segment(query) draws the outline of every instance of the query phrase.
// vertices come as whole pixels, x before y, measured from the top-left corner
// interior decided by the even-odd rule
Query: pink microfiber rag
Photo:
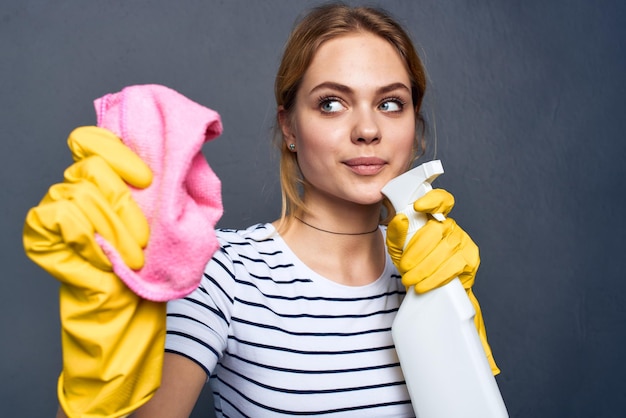
[[[153,182],[145,189],[131,189],[132,194],[148,220],[150,227],[150,237],[145,252],[145,265],[140,271],[134,271],[127,267],[117,251],[101,237],[96,238],[113,265],[114,271],[129,288],[146,300],[165,301],[182,297],[196,289],[201,279],[204,267],[219,246],[213,228],[223,213],[220,181],[209,166],[201,151],[202,144],[222,134],[222,127],[219,114],[190,100],[172,89],[158,85],[138,85],[124,88],[121,92],[106,95],[94,101],[99,126],[113,132],[148,164],[153,172]]]

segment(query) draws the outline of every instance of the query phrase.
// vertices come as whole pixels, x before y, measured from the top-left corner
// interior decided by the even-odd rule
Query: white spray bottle
[[[418,294],[410,286],[392,325],[392,335],[415,413],[417,418],[507,418],[508,413],[493,375],[474,324],[475,311],[459,279],[455,278],[450,283],[423,294]],[[440,160],[435,160],[423,164],[390,181],[382,190],[398,213],[404,213],[410,221],[405,245],[416,231],[426,223],[427,215],[413,211],[413,202],[431,189],[431,182],[444,172]],[[435,214],[435,219],[444,220],[443,214]]]

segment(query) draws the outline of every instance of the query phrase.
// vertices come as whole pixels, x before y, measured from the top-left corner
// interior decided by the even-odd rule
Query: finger
[[[91,156],[77,162],[68,168],[64,174],[66,181],[72,183],[77,183],[85,181],[91,182],[108,202],[112,210],[118,215],[120,220],[141,248],[146,246],[149,238],[149,226],[148,222],[139,206],[133,198],[127,184],[123,182],[117,173],[99,156]]]
[[[433,241],[434,245],[430,247],[430,251],[425,250],[422,254],[425,256],[420,260],[413,260],[414,264],[411,267],[411,275],[406,280],[411,280],[417,282],[416,291],[424,292],[447,283],[455,277],[459,278],[466,289],[473,285],[476,272],[480,263],[478,247],[469,237],[452,219],[448,218],[442,226],[432,221],[433,230],[442,234],[439,242]]]
[[[413,205],[415,211],[430,214],[440,214],[447,215],[452,209],[455,203],[453,195],[443,189],[432,189],[423,196],[415,201]]]
[[[425,258],[438,246],[448,233],[448,229],[453,221],[452,219],[447,219],[441,222],[430,219],[425,223],[423,227],[418,230],[409,241],[404,251],[400,264],[399,269],[401,273],[412,269],[416,266],[424,262]]]
[[[462,247],[462,251],[463,257],[466,261],[468,267],[458,276],[466,290],[471,288],[474,284],[476,274],[480,265],[480,258],[479,249],[468,236],[469,243],[465,243]]]
[[[393,217],[387,227],[386,242],[388,251],[393,261],[397,265],[401,259],[404,249],[404,245],[409,225],[409,219],[403,214],[398,214]]]
[[[459,252],[466,263],[466,267],[458,276],[466,289],[467,289],[473,286],[475,275],[480,264],[480,259],[479,248],[467,233],[455,222],[451,219],[452,225],[445,240],[450,248],[458,248]]]
[[[105,271],[111,271],[113,267],[94,239],[93,229],[90,222],[76,206],[66,200],[38,205],[27,213],[23,234],[24,247],[27,255],[34,261],[58,279],[63,281],[66,279],[71,281],[71,275],[66,278],[67,274],[77,271],[82,271],[87,276],[89,270],[94,269]],[[67,241],[70,237],[68,231],[64,231],[63,219],[71,219],[74,229],[72,241]],[[85,231],[79,235],[75,231]]]
[[[414,283],[418,292],[423,293],[446,284],[451,280],[458,277],[464,288],[468,289],[473,286],[477,269],[479,264],[479,260],[468,260],[463,251],[454,248],[442,243],[421,263],[408,272],[407,271],[405,281]]]
[[[140,188],[148,187],[152,181],[152,173],[150,169],[135,152],[122,143],[120,139],[111,132],[105,129],[92,126],[80,127],[71,132],[68,138],[68,145],[73,155],[75,161],[80,160],[93,155],[98,155],[104,159],[123,180],[135,187]]]
[[[426,262],[412,270],[406,280],[408,281],[411,278],[415,279],[422,278],[415,285],[415,291],[419,293],[424,293],[436,288],[441,287],[460,275],[465,269],[467,265],[465,261],[459,253],[456,253],[447,258],[443,263],[435,264],[429,264]],[[422,270],[420,266],[426,266]]]
[[[466,267],[466,263],[461,254],[448,246],[443,240],[436,246],[432,248],[430,253],[426,255],[424,259],[417,263],[403,274],[403,283],[406,285],[415,285],[417,293],[423,293],[447,283],[451,280],[459,275]]]
[[[96,259],[93,248],[94,234],[98,233],[114,246],[120,254],[127,266],[134,270],[142,267],[144,261],[142,248],[110,206],[97,187],[87,181],[77,183],[62,183],[52,186],[40,206],[44,206],[49,202],[67,201],[73,205],[57,205],[50,208],[51,213],[46,218],[42,218],[48,230],[57,232],[67,244],[73,246],[78,253],[88,260]],[[80,222],[76,222],[63,210],[67,208],[76,208],[84,215],[79,218]]]

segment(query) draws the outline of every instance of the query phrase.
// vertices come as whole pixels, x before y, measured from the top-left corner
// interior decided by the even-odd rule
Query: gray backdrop
[[[625,2],[581,0],[380,1],[410,28],[427,66],[430,84],[425,107],[429,121],[430,157],[442,158],[446,172],[435,184],[451,191],[458,200],[453,215],[481,246],[482,264],[475,289],[484,310],[491,345],[503,373],[497,379],[512,417],[623,417],[626,397],[622,382],[626,369],[622,355],[626,314],[623,246],[625,235],[622,196],[626,190],[625,99]],[[276,164],[269,145],[274,112],[272,86],[279,55],[295,17],[316,2],[187,0],[172,1],[3,0],[0,10],[0,92],[2,147],[2,215],[0,219],[2,279],[0,370],[2,417],[52,417],[56,408],[55,383],[60,366],[57,282],[25,258],[21,242],[22,221],[29,207],[35,205],[71,161],[64,140],[75,126],[96,123],[91,100],[131,84],[160,82],[221,113],[225,128],[223,136],[205,147],[207,158],[224,183],[225,212],[220,226],[239,227],[276,218],[280,209]],[[205,394],[194,416],[212,416]]]

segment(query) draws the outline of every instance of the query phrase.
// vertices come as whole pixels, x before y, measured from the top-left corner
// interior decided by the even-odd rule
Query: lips
[[[386,164],[385,160],[375,157],[359,157],[357,158],[353,158],[342,162],[349,168],[349,169],[358,174],[363,175],[372,175],[376,174],[381,171]]]

